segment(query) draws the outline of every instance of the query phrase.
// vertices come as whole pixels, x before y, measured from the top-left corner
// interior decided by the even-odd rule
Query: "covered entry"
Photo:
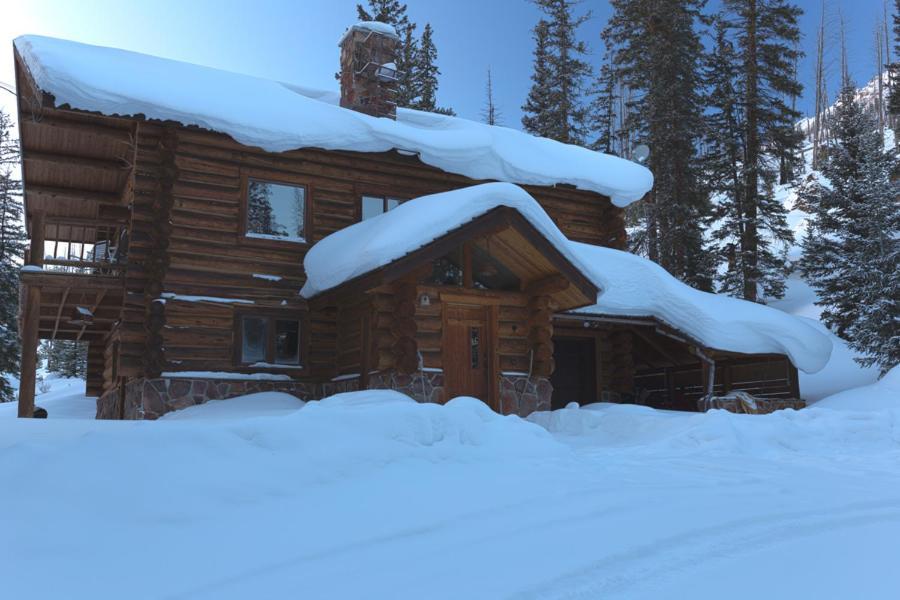
[[[521,189],[507,184],[487,184],[408,201],[388,212],[335,233],[312,247],[304,262],[311,281],[305,286],[312,311],[333,311],[338,325],[336,378],[343,380],[360,373],[360,387],[390,387],[426,402],[442,402],[459,395],[479,397],[496,411],[523,415],[550,408],[551,385],[549,379],[553,371],[553,314],[595,302],[599,288],[570,261],[569,242],[555,229],[533,199]],[[330,271],[323,270],[321,281],[330,281],[329,273],[344,267],[358,275],[322,291],[316,263],[320,258]],[[372,247],[385,248],[385,260],[360,274],[359,257]],[[452,228],[425,227],[422,223],[440,218],[442,222],[463,221]]]

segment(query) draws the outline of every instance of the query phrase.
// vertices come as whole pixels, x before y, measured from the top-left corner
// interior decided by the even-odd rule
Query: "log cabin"
[[[88,346],[87,394],[97,396],[97,419],[154,419],[179,408],[257,391],[278,390],[307,400],[359,389],[390,388],[424,402],[440,403],[460,394],[478,397],[500,413],[524,415],[577,402],[635,402],[665,408],[699,410],[702,399],[742,389],[762,400],[761,411],[803,406],[796,368],[820,369],[831,350],[825,337],[773,309],[690,290],[627,252],[623,207],[641,198],[652,186],[652,175],[637,163],[514,131],[447,116],[396,108],[394,101],[396,34],[381,23],[358,23],[340,38],[340,95],[129,52],[36,36],[20,36],[14,44],[26,224],[31,242],[20,277],[22,361],[19,415],[33,413],[37,346],[42,339],[78,340]]]

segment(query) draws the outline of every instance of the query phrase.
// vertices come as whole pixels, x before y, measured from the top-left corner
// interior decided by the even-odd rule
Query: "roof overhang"
[[[510,265],[522,280],[522,292],[531,295],[550,295],[559,310],[569,310],[594,304],[600,289],[551,243],[542,233],[515,209],[505,206],[498,206],[446,233],[417,249],[384,265],[346,281],[311,298],[311,305],[324,306],[338,304],[342,298],[351,297],[418,272],[426,265],[468,242],[492,244],[492,253],[502,248],[501,253],[517,255],[516,266]]]

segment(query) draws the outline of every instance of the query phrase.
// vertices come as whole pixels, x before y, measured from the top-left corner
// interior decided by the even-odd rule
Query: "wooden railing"
[[[127,239],[125,226],[119,223],[99,223],[93,220],[74,218],[48,217],[44,225],[44,239],[43,264],[45,270],[78,274],[118,275],[122,273],[127,259]]]

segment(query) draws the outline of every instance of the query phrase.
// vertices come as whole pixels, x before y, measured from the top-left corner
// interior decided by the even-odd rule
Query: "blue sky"
[[[315,87],[337,88],[333,75],[338,67],[337,41],[346,26],[356,20],[354,0],[245,1],[227,0],[158,0],[143,2],[100,0],[16,2],[3,9],[4,18],[0,25],[0,44],[9,49],[15,35],[34,33],[117,47]],[[529,31],[538,18],[538,10],[526,0],[408,0],[410,18],[419,24],[432,23],[439,52],[440,80],[439,103],[453,107],[461,116],[478,119],[484,101],[485,70],[491,65],[503,124],[518,128],[522,103],[529,87],[532,44]],[[882,7],[882,0],[826,0],[834,37],[829,42],[832,81],[836,81],[838,69],[837,15],[842,12],[846,21],[851,73],[859,84],[874,76],[873,32]],[[801,24],[807,56],[801,65],[801,79],[808,88],[812,78],[814,45],[821,0],[797,0],[806,13]],[[593,11],[594,18],[582,27],[581,34],[594,51],[591,62],[598,63],[602,49],[599,34],[611,10],[606,0],[584,0],[580,8]],[[0,62],[0,82],[12,82],[11,50],[6,50]],[[12,96],[0,92],[0,101],[7,107]],[[800,108],[808,111],[812,101],[806,97]]]

